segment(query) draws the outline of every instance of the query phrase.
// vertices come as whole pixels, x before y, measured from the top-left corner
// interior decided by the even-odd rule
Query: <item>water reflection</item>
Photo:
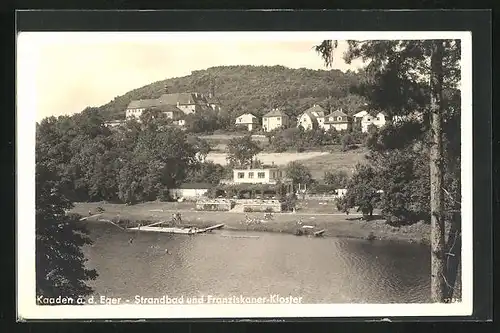
[[[149,233],[126,233],[111,226],[88,223],[95,245],[84,250],[89,258],[88,266],[98,269],[99,277],[93,283],[96,293],[112,297],[132,298],[136,295],[155,297],[165,294],[172,296],[240,296],[266,296],[272,293],[287,295],[302,296],[305,303],[329,303],[352,302],[361,303],[428,302],[430,293],[430,256],[428,248],[421,245],[333,238],[311,238],[269,233],[255,233],[259,238],[240,238],[222,237],[218,233],[192,236]],[[132,235],[134,239],[132,243],[128,241]]]

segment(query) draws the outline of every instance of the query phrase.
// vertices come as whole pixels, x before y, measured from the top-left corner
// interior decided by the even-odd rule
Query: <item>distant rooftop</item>
[[[278,117],[287,116],[284,112],[278,109],[274,109],[264,115],[263,117]]]
[[[324,115],[328,112],[324,108],[319,105],[314,105],[314,106],[306,110],[305,113],[311,116],[311,115],[315,117],[324,117]],[[316,112],[317,116],[315,114]]]
[[[190,93],[180,93],[162,94],[159,98],[155,99],[150,99],[132,100],[129,104],[127,109],[145,108],[157,107],[165,105],[194,105],[192,104],[206,105],[208,102],[205,96],[199,93],[194,92]]]

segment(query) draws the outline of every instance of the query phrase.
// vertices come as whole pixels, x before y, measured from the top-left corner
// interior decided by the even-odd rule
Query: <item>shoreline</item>
[[[76,213],[85,217],[91,209],[94,213],[97,207],[103,207],[104,211],[99,217],[88,218],[87,221],[91,222],[110,223],[98,220],[120,221],[136,227],[138,223],[145,224],[163,221],[167,224],[171,221],[173,211],[181,213],[182,219],[181,225],[185,225],[202,228],[217,224],[223,223],[224,227],[220,230],[263,232],[294,234],[300,226],[296,223],[300,220],[305,225],[315,226],[315,231],[326,229],[322,237],[334,237],[373,240],[381,240],[425,244],[429,244],[430,226],[421,222],[408,226],[392,227],[386,224],[385,220],[377,219],[369,221],[360,220],[361,215],[354,215],[318,213],[274,213],[272,219],[264,221],[264,213],[212,212],[198,211],[180,208],[174,209],[165,209],[175,203],[158,203],[154,202],[128,206],[121,204],[83,203],[76,203],[71,212]],[[246,223],[246,216],[254,220],[261,223]],[[150,209],[161,205],[164,209]]]

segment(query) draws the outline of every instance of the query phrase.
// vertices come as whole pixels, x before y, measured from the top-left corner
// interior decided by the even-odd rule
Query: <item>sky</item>
[[[279,39],[240,38],[208,40],[202,36],[190,35],[190,38],[153,38],[100,36],[99,33],[88,34],[83,37],[77,33],[67,33],[63,35],[49,35],[52,33],[31,33],[30,38],[19,38],[17,49],[19,69],[29,62],[31,69],[31,77],[36,109],[36,122],[48,116],[70,115],[81,111],[88,106],[100,106],[129,91],[160,80],[189,75],[191,71],[226,65],[280,65],[292,68],[327,69],[322,59],[312,48],[323,39],[295,40],[288,38]],[[347,43],[341,41],[335,53],[335,60],[332,68],[343,70],[356,70],[363,64],[358,61],[348,65],[343,61],[342,56],[347,47]]]

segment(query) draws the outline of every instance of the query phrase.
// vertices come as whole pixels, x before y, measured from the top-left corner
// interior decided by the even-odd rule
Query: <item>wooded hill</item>
[[[105,105],[98,108],[105,120],[122,119],[127,106],[132,100],[157,98],[167,90],[169,93],[188,92],[196,92],[206,94],[210,92],[220,101],[223,113],[227,113],[232,119],[248,111],[260,117],[275,107],[280,107],[290,116],[295,117],[314,104],[319,104],[327,108],[342,108],[344,112],[352,115],[363,107],[365,100],[351,89],[358,84],[362,75],[352,72],[344,73],[338,70],[329,70],[293,69],[282,66],[220,66],[192,72],[191,75],[159,81],[131,91],[121,96],[116,97]]]

